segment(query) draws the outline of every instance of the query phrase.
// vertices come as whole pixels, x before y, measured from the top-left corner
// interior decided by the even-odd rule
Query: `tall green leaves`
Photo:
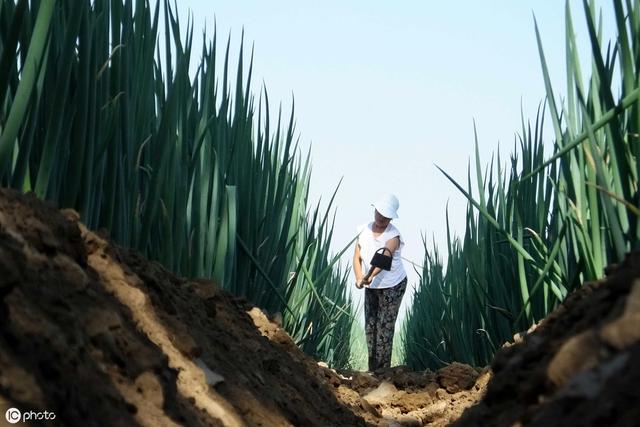
[[[99,0],[26,2],[3,1],[0,6],[0,131],[0,184],[35,191],[38,195],[79,211],[84,222],[91,228],[105,228],[117,243],[135,248],[181,275],[215,277],[220,285],[270,311],[285,313],[286,325],[308,352],[342,365],[348,360],[348,333],[352,320],[350,300],[345,294],[345,276],[336,269],[328,250],[332,225],[316,211],[307,212],[310,160],[302,161],[296,142],[293,113],[286,122],[279,113],[274,127],[265,89],[257,104],[251,92],[251,63],[245,68],[242,41],[236,73],[229,71],[231,42],[227,41],[223,64],[218,64],[216,37],[196,49],[200,54],[197,71],[192,76],[193,28],[189,22],[185,27],[168,1],[155,2],[153,9],[146,0]]]
[[[546,90],[548,108],[555,135],[554,154],[546,161],[543,154],[542,119],[540,112],[533,128],[524,120],[517,150],[512,154],[510,175],[501,171],[499,156],[495,176],[492,162],[484,176],[476,150],[476,182],[478,197],[473,197],[471,175],[467,191],[445,174],[469,200],[467,227],[462,245],[455,240],[449,246],[448,262],[445,274],[438,258],[427,253],[421,286],[415,296],[415,304],[406,321],[403,336],[409,365],[435,368],[454,360],[483,365],[490,361],[494,349],[517,332],[542,319],[581,281],[601,278],[608,263],[620,261],[626,252],[640,243],[637,216],[639,163],[637,143],[640,124],[639,81],[640,1],[611,1],[616,16],[617,36],[614,45],[603,48],[602,29],[597,27],[594,3],[584,0],[583,5],[591,50],[591,77],[585,86],[568,1],[566,7],[567,101],[561,105],[551,83],[540,34],[535,28]]]
[[[45,1],[39,9],[30,39],[28,51],[21,69],[21,77],[6,121],[2,125],[2,135],[0,135],[0,166],[7,163],[20,128],[24,121],[27,108],[45,57],[45,48],[51,20],[56,1]],[[17,5],[16,10],[11,11],[13,5],[9,3],[3,5],[2,15],[9,18],[14,12],[16,18],[8,29],[7,34],[8,43],[3,43],[3,54],[0,68],[3,78],[7,76],[9,68],[13,68],[11,53],[16,47],[16,43],[21,27],[20,23],[26,6],[26,0]]]

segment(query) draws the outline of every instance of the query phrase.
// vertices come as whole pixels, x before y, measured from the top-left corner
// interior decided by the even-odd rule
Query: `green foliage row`
[[[593,1],[584,0],[583,4],[591,50],[591,78],[585,83],[578,55],[571,12],[566,4],[567,99],[560,105],[552,87],[537,25],[536,32],[547,96],[546,103],[556,137],[552,155],[545,161],[542,131],[545,111],[540,111],[533,125],[524,121],[508,170],[503,170],[499,154],[484,171],[476,148],[476,177],[469,176],[466,190],[444,171],[445,176],[468,198],[467,225],[463,240],[449,237],[446,269],[435,247],[431,252],[427,247],[421,284],[414,296],[414,304],[406,318],[402,334],[407,364],[417,369],[434,369],[452,361],[466,362],[478,366],[488,364],[497,348],[519,331],[542,319],[582,282],[602,278],[606,264],[621,261],[626,253],[640,245],[638,176],[640,172],[639,140],[640,114],[640,1],[611,0],[616,20],[617,38],[605,48]]]
[[[338,367],[347,364],[353,307],[347,293],[346,278],[328,252],[333,225],[328,219],[329,213],[308,207],[308,191],[311,168],[309,158],[301,158],[296,140],[293,113],[287,121],[271,118],[266,89],[256,101],[250,90],[251,62],[246,70],[241,43],[235,76],[229,71],[230,41],[226,45],[220,65],[215,34],[199,48],[193,47],[193,27],[188,23],[185,32],[169,1],[157,1],[153,7],[145,0],[4,0],[0,6],[0,185],[18,188],[79,211],[84,222],[93,229],[106,228],[117,243],[135,248],[181,275],[216,278],[222,286],[272,313],[282,312],[287,330],[306,351]],[[200,52],[194,77],[189,72],[193,54]]]

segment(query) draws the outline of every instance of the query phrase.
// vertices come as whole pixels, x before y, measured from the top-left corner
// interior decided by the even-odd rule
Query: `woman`
[[[398,229],[391,224],[391,220],[398,217],[397,213],[399,202],[395,195],[387,194],[371,205],[375,208],[374,221],[368,224],[360,226],[353,261],[353,267],[356,278],[356,286],[360,288],[365,287],[365,330],[367,342],[369,371],[390,367],[395,324],[402,298],[406,289],[407,279],[405,270],[401,258],[401,252],[404,242]],[[392,256],[391,270],[386,271],[376,267],[371,269],[370,262],[375,252],[382,248],[386,248],[383,254]]]

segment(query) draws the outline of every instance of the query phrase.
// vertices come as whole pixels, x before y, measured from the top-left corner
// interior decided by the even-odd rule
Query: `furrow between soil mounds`
[[[480,399],[490,374],[456,363],[437,372],[410,372],[402,366],[374,373],[338,372],[304,354],[281,327],[248,302],[217,288],[212,280],[180,278],[132,250],[121,248],[83,226],[74,210],[61,211],[31,195],[0,188],[0,407],[0,414],[11,406],[24,411],[53,411],[59,425],[113,426],[141,425],[146,426],[352,426],[445,425],[456,419],[463,410]]]

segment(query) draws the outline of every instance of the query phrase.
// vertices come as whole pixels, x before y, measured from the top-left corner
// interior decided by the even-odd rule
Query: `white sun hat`
[[[397,211],[399,207],[399,202],[396,196],[392,194],[385,194],[375,202],[372,205],[380,214],[387,218],[393,219],[398,217]]]

